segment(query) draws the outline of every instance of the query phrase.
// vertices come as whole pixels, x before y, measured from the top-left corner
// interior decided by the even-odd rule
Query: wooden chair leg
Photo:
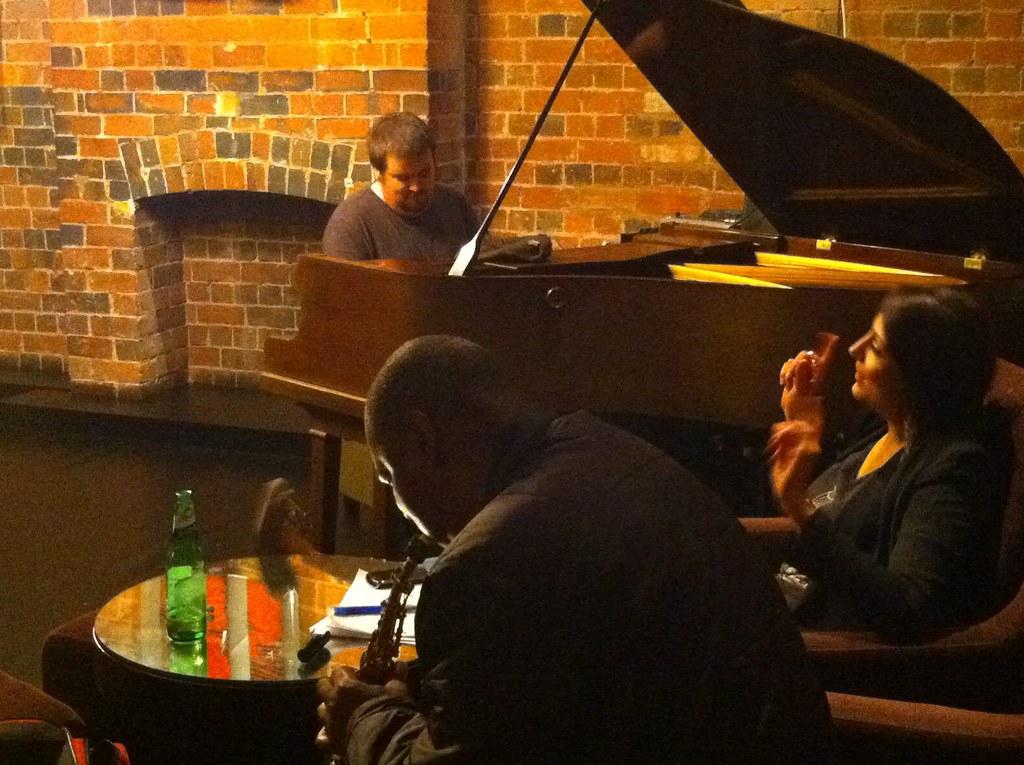
[[[340,472],[342,440],[339,434],[312,429],[310,433],[311,439],[311,499],[319,509],[319,548],[321,552],[329,554],[336,552],[338,514],[339,510]]]

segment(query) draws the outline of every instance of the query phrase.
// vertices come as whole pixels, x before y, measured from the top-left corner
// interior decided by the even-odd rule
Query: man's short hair
[[[395,351],[379,372],[367,395],[366,412],[367,437],[372,447],[385,448],[394,443],[394,436],[405,426],[410,411],[421,411],[440,424],[463,418],[486,422],[498,429],[515,422],[520,412],[531,403],[510,380],[496,358],[485,348],[467,339],[444,335],[429,335],[408,341]]]
[[[387,170],[387,156],[391,154],[404,159],[417,158],[429,153],[433,156],[435,144],[425,122],[415,115],[407,112],[395,112],[383,116],[375,121],[368,136],[368,150],[371,166],[381,174]]]

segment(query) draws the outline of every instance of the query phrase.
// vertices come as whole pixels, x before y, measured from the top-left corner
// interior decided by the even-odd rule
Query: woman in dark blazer
[[[971,622],[983,617],[994,605],[996,555],[1007,472],[1001,468],[1005,456],[993,452],[982,412],[983,399],[994,371],[994,355],[980,308],[961,291],[899,290],[885,297],[869,331],[848,349],[855,361],[854,398],[885,421],[881,435],[819,472],[824,418],[820,388],[839,338],[823,334],[818,352],[803,352],[783,365],[780,375],[785,421],[774,425],[769,443],[773,489],[783,512],[799,525],[801,533],[791,562],[823,587],[802,618],[819,627],[869,628],[895,639],[911,639],[927,630]]]

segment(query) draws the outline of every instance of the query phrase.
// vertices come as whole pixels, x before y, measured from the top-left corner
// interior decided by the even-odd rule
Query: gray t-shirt
[[[474,212],[462,194],[450,188],[437,185],[428,206],[420,215],[410,218],[397,213],[369,188],[363,189],[342,202],[331,215],[323,236],[323,251],[326,255],[348,260],[398,259],[411,260],[452,261],[461,246],[475,234],[478,223]]]

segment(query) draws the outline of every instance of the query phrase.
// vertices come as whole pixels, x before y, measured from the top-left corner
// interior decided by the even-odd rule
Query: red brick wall
[[[437,140],[437,153],[441,169],[440,176],[445,182],[463,188],[466,180],[465,152],[466,148],[465,128],[467,117],[466,67],[467,1],[463,0],[428,0],[429,9],[426,31],[426,64],[428,69],[430,100],[428,117]]]
[[[289,231],[231,217],[191,224],[146,201],[188,191],[184,209],[216,207],[206,195],[223,190],[270,192],[332,204],[371,177],[362,138],[373,116],[400,108],[428,116],[438,136],[443,178],[466,186],[481,209],[490,203],[529,132],[586,17],[578,0],[145,0],[0,0],[2,60],[0,146],[0,367],[67,375],[80,387],[130,396],[184,379],[215,384],[253,385],[267,333],[294,331],[296,315],[289,277],[295,256],[315,248],[322,220],[313,214],[302,231]],[[561,247],[609,239],[668,214],[739,205],[741,193],[603,31],[595,29],[495,225],[498,233],[548,232]],[[1020,165],[1024,165],[1023,3],[997,0],[847,0],[850,37],[903,60],[950,91],[981,120]],[[837,0],[746,0],[750,9],[823,30],[837,30]],[[265,253],[266,261],[247,259],[253,248]]]

